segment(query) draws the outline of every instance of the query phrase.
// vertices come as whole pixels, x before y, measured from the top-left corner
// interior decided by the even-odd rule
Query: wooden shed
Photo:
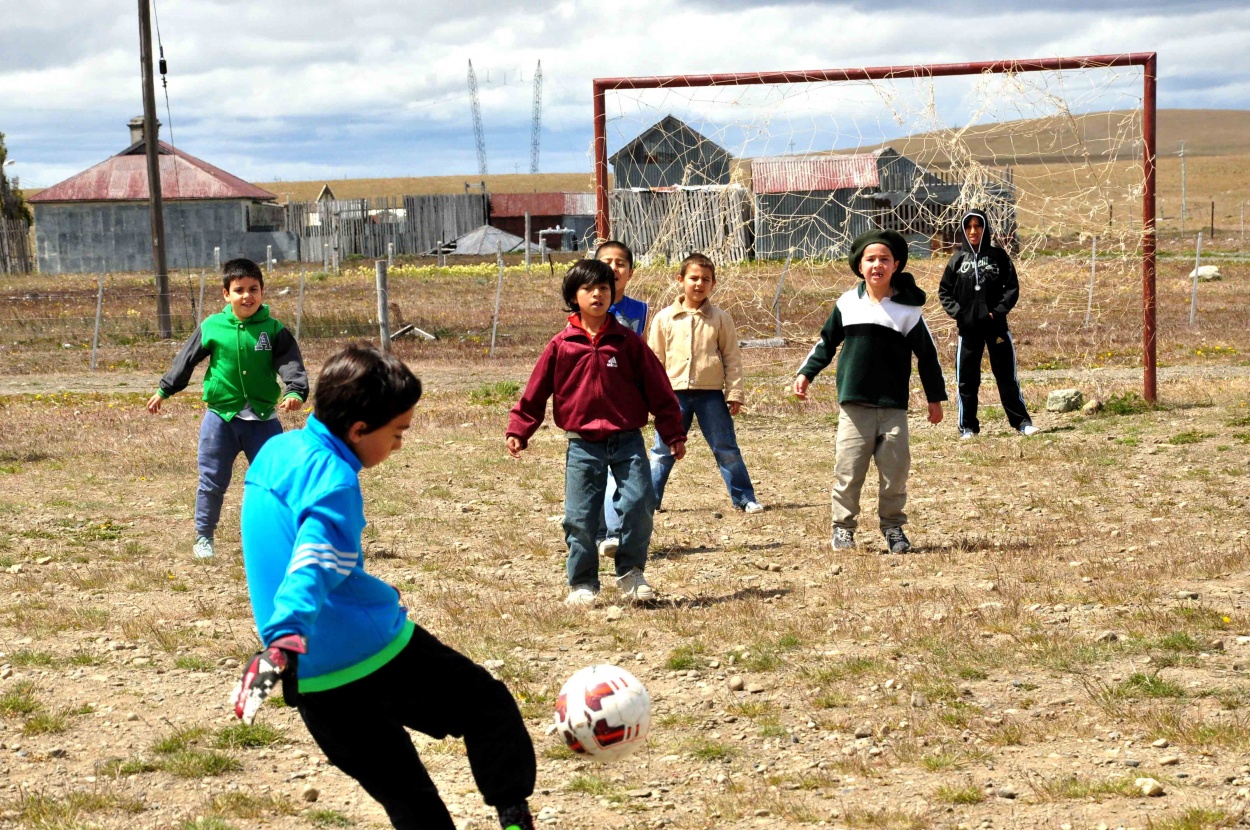
[[[726,185],[730,183],[730,153],[674,116],[668,115],[644,131],[609,158],[613,171],[614,187],[619,190],[660,188],[682,186]]]
[[[994,204],[1002,238],[1015,238],[1015,195],[1009,173],[1002,177],[991,177],[973,190],[950,175],[926,169],[887,146],[868,154],[762,158],[751,161],[752,188],[755,194],[755,255],[763,259],[782,259],[789,255],[805,258],[837,258],[849,252],[849,243],[861,233],[876,228],[897,230],[907,238],[914,255],[927,256],[930,252],[951,245],[962,208],[972,202]]]

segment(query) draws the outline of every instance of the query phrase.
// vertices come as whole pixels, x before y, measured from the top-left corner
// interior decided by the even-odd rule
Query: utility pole
[[[172,330],[160,175],[159,164],[150,11],[149,0],[138,0],[144,118],[144,129],[148,186],[150,199],[152,246],[157,292],[157,312],[158,332],[161,339],[172,338]]]
[[[1181,161],[1181,198],[1180,221],[1180,232],[1183,237],[1185,233],[1186,205],[1186,166],[1183,140],[1180,144],[1179,156]]]

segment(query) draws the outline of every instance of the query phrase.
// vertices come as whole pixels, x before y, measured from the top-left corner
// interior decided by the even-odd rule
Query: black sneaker
[[[534,830],[534,822],[527,803],[523,802],[498,809],[501,828],[505,830]]]
[[[912,550],[912,546],[901,527],[891,527],[887,528],[883,528],[883,532],[889,552],[895,554],[901,554],[906,553]]]
[[[831,542],[833,550],[846,550],[855,548],[854,530],[843,527],[835,527],[833,531],[832,542]]]

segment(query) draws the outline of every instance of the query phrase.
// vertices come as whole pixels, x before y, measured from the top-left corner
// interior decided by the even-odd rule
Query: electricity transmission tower
[[[470,59],[468,65],[468,83],[470,96],[479,169],[479,175],[483,176],[487,175],[487,160],[477,79]]]
[[[530,173],[536,175],[539,171],[539,164],[541,129],[542,87],[543,79],[541,65],[541,61],[538,62],[534,78],[533,107],[531,143],[531,160]]]

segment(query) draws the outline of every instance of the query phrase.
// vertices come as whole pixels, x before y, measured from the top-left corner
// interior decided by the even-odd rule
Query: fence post
[[[388,268],[393,267],[394,263],[394,242],[387,242],[387,262]]]
[[[1210,204],[1210,239],[1215,239],[1215,228],[1214,224],[1215,216],[1215,205],[1213,199]]]
[[[497,290],[496,294],[492,327],[492,332],[490,350],[488,356],[493,357],[495,347],[503,280],[504,272],[504,263],[502,249],[502,243],[499,243],[497,253],[498,271]]]
[[[301,270],[299,289],[297,304],[295,331],[295,339],[298,344],[300,336],[304,298],[307,269],[305,265]]]
[[[1095,235],[1091,241],[1091,262],[1090,279],[1088,292],[1087,307],[1084,324],[1084,328],[1089,328],[1092,308],[1092,300],[1094,293],[1096,274],[1097,238]]]
[[[782,322],[780,312],[780,299],[791,262],[792,258],[792,250],[787,253],[787,259],[777,286],[772,306],[775,319],[775,334],[778,339],[782,339]]]
[[[201,274],[197,312],[197,326],[201,323],[204,317],[204,312],[203,308],[206,280],[205,272],[201,269]]]
[[[530,271],[531,263],[531,215],[528,210],[524,213],[525,259],[525,265],[527,273]]]
[[[219,246],[214,246],[214,257],[215,271],[220,274],[221,268],[221,250]]]
[[[266,245],[266,271],[270,270],[273,266],[274,262],[272,254],[272,245]]]
[[[1198,270],[1200,265],[1202,236],[1201,231],[1198,233],[1195,259],[1195,263],[1192,283],[1191,304],[1189,320],[1190,328],[1195,325],[1196,316],[1197,294],[1199,277]]]
[[[103,274],[98,274],[98,290],[97,301],[90,367],[90,371],[94,372],[96,368],[98,343],[102,316],[102,303],[104,287]]]
[[[375,269],[377,293],[379,331],[381,347],[384,352],[389,352],[391,348],[389,317],[389,304],[387,284],[387,269],[385,260],[376,260]]]

